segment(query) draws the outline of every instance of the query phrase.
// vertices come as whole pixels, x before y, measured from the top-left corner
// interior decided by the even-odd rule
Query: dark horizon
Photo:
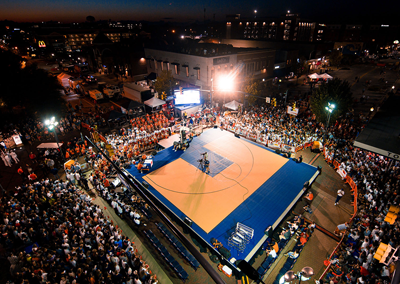
[[[352,23],[362,20],[369,20],[384,24],[393,23],[396,19],[394,12],[400,7],[400,3],[384,3],[388,1],[381,1],[378,5],[371,1],[351,1],[339,0],[334,3],[323,1],[308,4],[302,1],[269,2],[258,0],[249,5],[241,0],[232,0],[228,6],[223,1],[205,1],[201,3],[191,3],[181,0],[171,1],[155,0],[150,3],[136,3],[119,0],[110,1],[104,0],[90,0],[83,2],[75,0],[67,2],[59,0],[50,1],[40,0],[33,2],[26,0],[7,0],[0,5],[0,21],[7,20],[18,22],[44,22],[53,21],[65,23],[82,22],[86,21],[86,16],[91,15],[95,17],[96,21],[102,20],[123,21],[143,21],[156,22],[161,20],[177,22],[204,21],[204,8],[206,20],[213,20],[214,13],[216,21],[224,21],[227,14],[239,14],[243,17],[278,17],[284,14],[289,10],[293,13],[298,13],[301,17],[321,22],[335,23],[344,22]],[[257,9],[257,15],[253,11]]]

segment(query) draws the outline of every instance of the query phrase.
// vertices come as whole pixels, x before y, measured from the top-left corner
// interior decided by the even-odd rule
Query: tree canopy
[[[29,65],[25,65],[25,60],[10,51],[0,50],[0,98],[8,110],[11,110],[18,107],[24,109],[25,115],[47,116],[60,115],[65,109],[65,101],[63,100],[61,92],[63,88],[59,83],[56,77],[49,75],[45,70],[39,69],[35,64]]]
[[[333,66],[339,66],[341,63],[343,56],[343,55],[340,51],[336,50],[335,50],[330,53],[329,58],[330,64]]]
[[[160,94],[163,92],[168,93],[166,94],[172,95],[171,91],[173,90],[176,85],[176,81],[172,74],[172,71],[165,70],[164,69],[158,77],[157,75],[157,79],[154,86],[157,93],[158,92]]]
[[[322,84],[319,88],[314,89],[311,99],[310,105],[312,111],[316,116],[317,120],[325,124],[327,123],[328,116],[328,112],[325,108],[330,103],[336,105],[331,115],[330,121],[332,122],[336,120],[339,116],[347,112],[351,108],[352,104],[352,94],[350,90],[350,85],[347,81],[343,81],[337,78],[334,79]]]

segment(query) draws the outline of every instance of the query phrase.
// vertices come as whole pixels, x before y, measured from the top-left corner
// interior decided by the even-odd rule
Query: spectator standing
[[[17,156],[17,154],[13,151],[12,150],[10,154],[15,163],[18,164],[20,161]]]
[[[343,189],[339,189],[337,192],[337,197],[334,205],[338,205],[340,200],[344,195],[345,193]]]
[[[29,157],[33,163],[34,163],[38,162],[36,160],[36,156],[35,153],[34,155],[32,151],[29,155]]]
[[[19,167],[19,169],[17,171],[18,173],[22,178],[24,181],[26,178],[26,176],[22,168],[23,167]]]

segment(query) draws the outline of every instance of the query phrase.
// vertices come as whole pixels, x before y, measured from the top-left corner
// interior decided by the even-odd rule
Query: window
[[[175,73],[177,75],[179,75],[180,74],[179,65],[175,64],[177,65],[174,65]]]

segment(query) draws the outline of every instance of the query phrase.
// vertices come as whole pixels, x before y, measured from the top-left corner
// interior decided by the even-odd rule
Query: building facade
[[[222,45],[206,45],[211,49],[209,54],[207,50],[201,55],[167,51],[160,49],[145,48],[145,53],[148,73],[154,72],[158,75],[164,70],[170,70],[174,78],[180,81],[180,85],[184,87],[197,86],[205,90],[211,90],[220,76],[232,76],[238,88],[244,82],[245,78],[250,77],[259,80],[267,80],[272,79],[273,71],[273,64],[275,56],[275,51],[267,49],[262,50],[250,49],[238,49],[232,48],[231,52],[227,52],[223,54],[213,54],[212,49]]]

